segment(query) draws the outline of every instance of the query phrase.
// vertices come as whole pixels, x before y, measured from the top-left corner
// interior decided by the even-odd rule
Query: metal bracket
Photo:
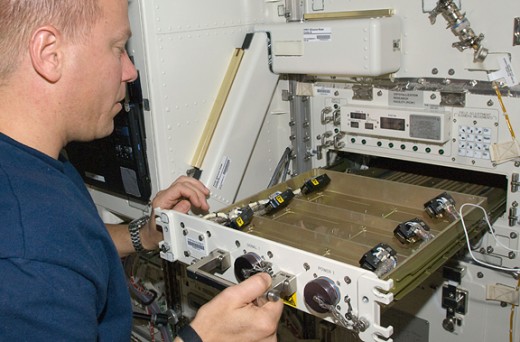
[[[271,289],[275,291],[280,297],[285,299],[289,297],[295,293],[297,289],[296,277],[291,274],[283,272],[278,272],[273,276],[272,281]]]
[[[442,290],[442,307],[446,309],[446,317],[443,321],[443,325],[444,329],[450,332],[454,332],[456,326],[461,324],[461,318],[457,317],[456,314],[463,315],[467,314],[468,298],[469,296],[468,291],[460,289],[453,285],[445,284]]]
[[[332,112],[332,108],[330,107],[326,107],[322,109],[321,114],[321,118],[320,120],[323,125],[324,125],[334,120],[332,115],[326,115],[329,114]]]
[[[187,272],[188,276],[196,280],[198,280],[217,289],[221,289],[235,285],[235,284],[214,274],[217,272],[222,274],[231,267],[231,258],[229,252],[219,249],[213,251],[206,257],[187,267]]]
[[[519,182],[520,176],[520,174],[516,173],[512,173],[511,182],[511,192],[515,193],[516,192],[518,191],[520,184],[520,180]]]

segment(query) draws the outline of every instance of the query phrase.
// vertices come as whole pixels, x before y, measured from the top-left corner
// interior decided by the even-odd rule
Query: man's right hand
[[[278,324],[283,308],[283,302],[279,300],[275,302],[264,302],[260,307],[256,299],[262,296],[269,288],[271,284],[271,277],[264,272],[253,276],[239,284],[226,289],[212,300],[200,308],[195,318],[191,323],[192,328],[196,331],[204,342],[219,342],[224,341],[228,342],[277,341],[276,334]]]

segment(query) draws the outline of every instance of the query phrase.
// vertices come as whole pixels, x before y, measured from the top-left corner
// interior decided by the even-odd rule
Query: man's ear
[[[52,26],[44,26],[37,29],[32,36],[30,42],[30,54],[33,67],[37,73],[51,83],[55,83],[60,79],[63,65],[63,54],[61,40],[61,34],[57,29]]]

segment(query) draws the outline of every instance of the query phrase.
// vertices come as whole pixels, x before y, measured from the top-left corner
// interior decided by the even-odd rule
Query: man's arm
[[[197,208],[203,211],[207,211],[209,207],[206,199],[209,194],[209,190],[199,181],[193,178],[185,176],[181,176],[166,189],[158,192],[152,203],[152,208],[171,209],[186,213],[193,207]],[[118,224],[106,224],[107,228],[115,244],[120,256],[123,257],[135,252],[130,237],[128,229],[128,225]],[[155,220],[151,219],[140,231],[141,242],[144,248],[148,250],[153,250],[157,248],[159,242],[163,239],[162,233],[156,230]]]
[[[247,341],[276,341],[276,332],[278,323],[284,305],[281,301],[258,304],[256,299],[262,296],[269,288],[271,284],[271,277],[266,274],[257,274],[237,285],[227,288],[211,301],[200,308],[190,325],[204,342],[234,341],[238,342]],[[153,208],[172,209],[187,213],[193,206],[205,212],[209,209],[206,199],[210,191],[200,182],[192,178],[183,176],[178,179],[168,188],[159,192],[152,202]],[[106,225],[116,245],[120,256],[124,256],[134,252],[127,225]],[[162,239],[162,233],[157,231],[154,220],[150,220],[141,230],[141,240],[144,248],[150,250],[157,248],[159,243]],[[181,342],[181,338],[177,337],[174,342]]]

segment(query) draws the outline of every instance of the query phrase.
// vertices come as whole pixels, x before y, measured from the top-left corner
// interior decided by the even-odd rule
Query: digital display
[[[357,119],[366,120],[367,115],[366,113],[352,112],[351,111],[350,116],[353,119]]]
[[[410,117],[410,137],[415,138],[427,139],[432,140],[441,140],[442,123],[441,117],[436,115],[427,115],[412,114]]]
[[[388,129],[393,130],[404,131],[405,129],[405,119],[397,118],[381,117],[380,120],[380,127],[383,129]]]

